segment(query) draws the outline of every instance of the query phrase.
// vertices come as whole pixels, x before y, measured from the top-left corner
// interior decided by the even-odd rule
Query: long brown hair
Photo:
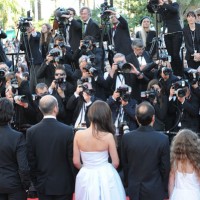
[[[106,102],[98,100],[96,101],[95,101],[89,109],[88,114],[88,118],[91,124],[92,122],[93,124],[93,132],[92,132],[95,137],[99,138],[98,132],[100,131],[105,132],[109,132],[113,134],[115,133],[115,130],[114,125],[112,119],[112,114],[109,106]]]
[[[176,170],[178,168],[177,163],[177,162],[181,162],[183,172],[186,172],[185,165],[185,163],[189,160],[198,176],[200,179],[200,140],[197,134],[192,131],[188,129],[184,129],[180,131],[179,131],[177,135],[174,138],[171,147],[171,166],[174,166]]]
[[[50,40],[51,42],[52,36],[51,29],[51,25],[47,23],[45,23],[41,26],[45,25],[46,26],[48,30],[47,35],[47,37],[46,42],[45,40],[45,34],[41,32],[40,42],[40,46],[41,45],[45,42],[48,44],[49,44]]]

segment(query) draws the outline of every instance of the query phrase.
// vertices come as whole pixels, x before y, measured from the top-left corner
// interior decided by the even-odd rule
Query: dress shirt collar
[[[44,119],[51,118],[56,119],[56,117],[52,115],[46,115],[42,118]]]

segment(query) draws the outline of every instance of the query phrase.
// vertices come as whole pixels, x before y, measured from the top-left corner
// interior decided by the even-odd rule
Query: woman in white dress
[[[200,200],[200,140],[197,134],[187,129],[183,129],[176,135],[172,143],[171,150],[171,168],[169,182],[169,192],[170,200],[189,200],[187,199],[196,200]]]
[[[116,147],[115,140],[113,135],[115,131],[112,121],[112,117],[111,112],[109,106],[105,102],[101,101],[95,101],[89,109],[88,114],[88,118],[90,121],[90,127],[84,130],[77,131],[75,135],[74,142],[74,148],[73,161],[75,166],[80,170],[76,178],[75,193],[75,200],[125,200],[126,198],[124,189],[120,178],[115,168],[117,168],[119,164],[119,159],[117,153]],[[109,155],[111,159],[112,163],[108,163]],[[81,159],[82,161],[83,164],[81,164]]]

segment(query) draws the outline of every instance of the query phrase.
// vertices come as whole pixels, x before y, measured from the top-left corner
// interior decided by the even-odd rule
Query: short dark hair
[[[138,123],[142,125],[143,126],[145,126],[150,125],[150,124],[152,121],[153,116],[155,115],[155,111],[154,108],[149,102],[145,101],[141,103],[137,106],[136,107],[136,116]]]
[[[72,11],[75,16],[76,14],[76,13],[75,9],[70,7],[71,8],[69,8],[66,10]]]
[[[189,11],[186,16],[188,17],[191,16],[196,18],[196,13],[193,11]]]
[[[4,97],[5,98],[0,98],[0,125],[5,125],[9,123],[7,122],[10,122],[14,114],[14,107],[11,101]]]

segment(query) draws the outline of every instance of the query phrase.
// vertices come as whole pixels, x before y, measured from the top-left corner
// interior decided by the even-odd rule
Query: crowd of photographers
[[[172,131],[176,132],[182,128],[188,128],[199,133],[199,124],[200,120],[199,113],[199,99],[200,94],[199,79],[199,69],[185,68],[182,76],[176,76],[173,72],[168,56],[163,55],[153,60],[149,53],[145,49],[144,41],[140,38],[135,38],[131,41],[127,22],[123,17],[108,7],[104,3],[102,16],[103,24],[102,22],[101,32],[99,27],[91,18],[90,8],[84,7],[80,10],[80,16],[81,20],[76,20],[74,17],[76,13],[73,8],[66,9],[58,8],[55,12],[55,22],[57,25],[55,36],[50,35],[50,39],[40,42],[45,35],[44,31],[40,33],[36,31],[29,19],[25,22],[21,21],[20,28],[23,39],[20,46],[25,52],[27,61],[22,63],[18,62],[15,71],[10,72],[5,63],[0,63],[0,97],[6,97],[13,102],[15,109],[15,113],[12,122],[12,127],[25,133],[27,128],[37,123],[42,119],[42,115],[38,107],[40,98],[47,94],[51,94],[58,100],[59,106],[59,112],[57,119],[66,124],[73,126],[75,130],[82,129],[89,126],[87,115],[88,109],[95,100],[100,99],[106,101],[112,110],[113,118],[113,122],[116,128],[116,135],[119,137],[124,134],[127,130],[135,130],[138,126],[135,116],[135,106],[142,101],[148,101],[154,106],[156,113],[156,117],[154,128],[161,131]],[[108,46],[107,50],[102,44],[102,40],[107,40]],[[43,46],[45,56],[41,54],[40,48]],[[107,52],[109,62],[105,59]],[[49,35],[48,28],[45,28]]]

